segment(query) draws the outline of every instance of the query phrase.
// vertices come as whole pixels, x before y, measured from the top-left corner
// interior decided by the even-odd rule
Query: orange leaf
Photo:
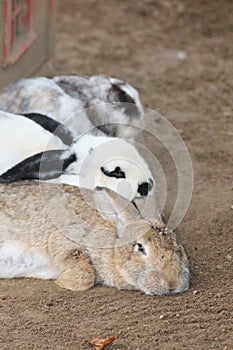
[[[100,350],[104,349],[107,345],[114,341],[117,338],[114,336],[111,337],[103,339],[105,338],[94,338],[92,341],[86,340],[86,343],[90,344],[94,346],[95,350]]]

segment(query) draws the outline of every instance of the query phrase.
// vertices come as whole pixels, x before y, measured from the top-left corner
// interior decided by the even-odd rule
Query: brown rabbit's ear
[[[161,219],[160,211],[158,207],[158,204],[154,195],[152,196],[148,195],[150,196],[143,197],[139,197],[134,199],[134,203],[138,210],[141,216],[141,218],[150,222],[153,227],[158,221],[161,222],[162,222],[162,217]]]
[[[133,222],[134,220],[139,218],[140,214],[136,208],[133,203],[119,195],[119,194],[107,188],[97,186],[95,190],[94,195],[95,202],[97,209],[100,213],[103,218],[115,223],[117,227],[123,226]]]

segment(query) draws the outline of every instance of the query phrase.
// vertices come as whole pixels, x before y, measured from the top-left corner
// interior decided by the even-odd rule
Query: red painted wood
[[[2,43],[3,49],[3,62],[2,66],[5,67],[10,64],[15,63],[29,48],[36,39],[38,35],[34,32],[32,26],[34,13],[33,0],[26,0],[19,6],[16,0],[4,0],[3,9],[3,18],[4,26]],[[16,30],[20,30],[17,27],[17,18],[19,15],[20,24],[23,29],[23,33],[20,33],[20,39]]]
[[[11,21],[11,14],[9,6],[9,1],[7,0],[5,0],[3,4],[3,20],[4,24],[3,33],[2,43],[3,51],[3,65],[5,64],[9,50],[10,50],[11,37],[11,33],[9,30],[8,32],[9,24]]]
[[[56,0],[50,0],[50,26],[53,27],[55,23],[56,9]]]

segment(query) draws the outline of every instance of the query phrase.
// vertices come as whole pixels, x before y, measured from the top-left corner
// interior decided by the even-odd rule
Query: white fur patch
[[[148,166],[144,160],[133,145],[123,139],[106,137],[97,137],[90,135],[83,135],[71,149],[78,155],[78,162],[72,163],[67,169],[67,173],[75,174],[79,174],[79,186],[93,189],[97,186],[107,187],[114,191],[131,200],[136,196],[139,196],[138,189],[139,183],[148,182],[150,178],[153,179],[153,178]],[[109,171],[111,171],[118,167],[125,173],[125,179],[107,176],[101,171],[101,167],[105,168]],[[73,184],[73,178],[71,182],[68,183]],[[154,188],[150,191],[153,193]]]
[[[33,155],[45,151],[43,150],[61,149],[65,149],[67,148],[60,139],[44,129],[36,123],[24,117],[4,112],[0,112],[0,174],[2,174],[23,160]]]
[[[31,277],[45,279],[54,279],[58,276],[58,272],[51,264],[47,257],[37,252],[32,250],[28,250],[24,245],[17,242],[13,242],[0,243],[0,278]]]

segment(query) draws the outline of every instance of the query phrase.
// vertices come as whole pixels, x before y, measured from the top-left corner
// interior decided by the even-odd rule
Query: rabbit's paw
[[[64,270],[59,277],[55,281],[56,284],[63,288],[69,289],[73,291],[84,291],[94,286],[95,282],[95,274],[94,269],[89,260],[81,251],[74,249],[76,250],[69,251],[64,262]]]

